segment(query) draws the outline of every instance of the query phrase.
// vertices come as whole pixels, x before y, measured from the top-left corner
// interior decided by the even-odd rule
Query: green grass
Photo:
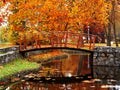
[[[24,60],[20,59],[18,59],[5,65],[1,68],[0,69],[0,79],[4,79],[5,76],[13,75],[15,73],[27,70],[38,68],[40,65],[34,62],[30,62],[25,59]]]
[[[0,54],[4,54],[4,52],[0,52]]]

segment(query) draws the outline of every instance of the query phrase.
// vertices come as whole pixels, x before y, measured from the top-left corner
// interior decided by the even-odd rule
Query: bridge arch
[[[84,56],[86,54],[88,54],[88,60],[84,60],[88,62],[87,64],[85,63],[84,62],[82,58],[81,57],[79,63],[81,67],[79,67],[78,71],[80,69],[82,69],[82,70],[79,71],[81,72],[83,70],[82,68],[84,68],[82,65],[84,64],[88,66],[90,70],[90,72],[89,73],[85,75],[86,76],[84,77],[89,76],[92,78],[94,77],[93,74],[93,51],[83,49],[77,48],[63,47],[46,47],[48,48],[44,47],[46,48],[36,48],[27,50],[21,51],[20,52],[23,56],[29,58],[32,54],[34,56],[39,54],[39,52],[34,53],[36,52],[33,51],[38,51],[39,49],[41,55],[43,52],[43,54],[47,54],[47,53],[52,51],[53,49],[53,51],[57,49],[59,50],[60,49],[62,51],[66,51],[67,54],[67,49],[69,54],[69,50],[71,52],[72,50],[72,55],[74,53],[74,54],[78,53],[76,54],[81,54],[82,52],[82,56],[84,52]],[[73,57],[73,63],[75,61]],[[51,60],[49,61],[53,61],[55,60]],[[54,59],[56,60],[55,57]],[[77,52],[75,53],[73,52]]]

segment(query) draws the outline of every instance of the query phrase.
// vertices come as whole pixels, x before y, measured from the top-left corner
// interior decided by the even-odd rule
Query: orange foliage
[[[0,7],[5,5],[9,0],[0,0]]]
[[[26,33],[33,32],[31,35],[34,33],[43,34],[43,36],[40,38],[43,39],[45,35],[41,32],[44,31],[46,32],[51,31],[68,31],[70,30],[76,32],[80,31],[81,28],[82,30],[84,25],[89,25],[94,23],[102,27],[102,26],[107,24],[108,22],[108,11],[111,10],[111,5],[110,3],[105,1],[105,0],[65,0],[16,0],[10,0],[11,5],[9,9],[14,13],[9,16],[10,30],[11,30],[18,33],[22,31],[22,32],[28,34]]]

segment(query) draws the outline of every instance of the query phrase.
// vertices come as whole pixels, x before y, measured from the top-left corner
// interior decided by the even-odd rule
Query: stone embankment
[[[120,48],[116,47],[118,48],[106,46],[103,47],[101,46],[98,47],[96,47],[94,48],[93,61],[93,65],[98,65],[113,66],[120,66]],[[7,63],[19,57],[20,57],[19,50],[19,46],[12,46],[14,47],[0,48],[0,65],[2,65]],[[33,52],[35,51],[27,53],[27,56],[36,54],[37,53],[44,53],[49,51],[51,50],[41,50],[43,51],[39,51]]]
[[[0,65],[3,65],[19,57],[20,56],[19,51],[19,46],[11,46],[13,47],[0,48]]]
[[[99,47],[95,47],[94,50],[93,64],[94,65],[98,65],[111,66],[120,66],[120,48],[116,47],[117,48],[113,47],[106,46],[102,47],[103,46]]]

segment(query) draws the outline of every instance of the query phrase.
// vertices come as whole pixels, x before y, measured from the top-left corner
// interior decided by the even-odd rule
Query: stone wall
[[[94,50],[93,64],[94,65],[99,65],[112,66],[120,66],[120,48],[117,48],[106,46],[102,47],[95,47]]]
[[[113,66],[120,66],[120,48],[108,47],[109,46],[104,47],[106,46],[102,47],[95,47],[94,49],[93,64],[94,65],[98,65]],[[13,47],[1,48],[0,49],[0,64],[4,64],[9,62],[19,57],[20,57],[19,50],[19,46],[11,46]],[[51,50],[44,50],[40,51],[35,51],[27,53],[28,55],[26,56],[32,55],[30,54],[42,53],[50,51]]]
[[[111,79],[118,80],[120,81],[120,68],[119,67],[115,67],[111,66],[112,67],[108,66],[93,66],[94,76],[94,78],[105,79],[103,80],[107,79]],[[120,82],[119,83],[120,85]]]
[[[0,65],[6,64],[7,63],[19,57],[20,56],[19,51],[19,47],[17,46],[11,46],[13,47],[0,48]]]

